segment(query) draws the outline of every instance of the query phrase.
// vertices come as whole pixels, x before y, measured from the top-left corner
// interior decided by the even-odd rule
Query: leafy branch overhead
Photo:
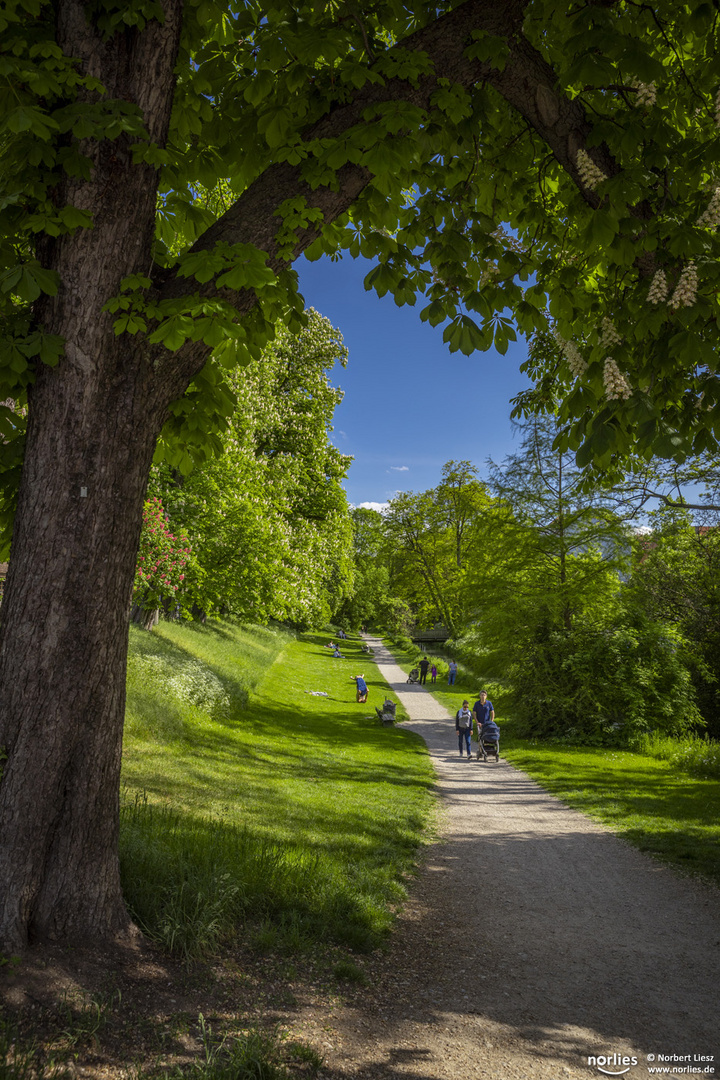
[[[545,0],[473,0],[439,10],[433,5],[304,5],[268,10],[255,3],[185,5],[181,30],[176,4],[103,4],[94,31],[109,49],[115,33],[181,33],[176,89],[168,136],[152,128],[149,94],[111,98],[70,25],[55,36],[49,4],[28,0],[8,5],[2,27],[2,233],[0,288],[6,302],[0,396],[23,403],[36,357],[54,363],[57,337],[42,334],[43,315],[62,297],[60,274],[43,266],[53,245],[73,242],[96,226],[87,188],[99,155],[112,155],[121,169],[146,169],[150,188],[158,176],[157,235],[150,263],[104,300],[116,334],[134,335],[153,367],[157,394],[169,401],[181,397],[209,360],[221,370],[256,357],[280,320],[297,330],[304,318],[291,261],[304,250],[310,258],[347,251],[377,260],[366,284],[402,304],[424,298],[420,317],[442,327],[451,351],[506,350],[517,328],[527,335],[553,324],[561,339],[583,353],[583,375],[565,367],[562,413],[571,446],[606,464],[632,446],[676,456],[711,449],[720,433],[720,402],[715,375],[718,204],[717,13],[712,5],[675,3],[559,5]],[[222,422],[208,393],[208,429]],[[32,333],[40,344],[26,355]]]

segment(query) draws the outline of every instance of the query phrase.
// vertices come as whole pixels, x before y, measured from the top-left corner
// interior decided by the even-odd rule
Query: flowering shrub
[[[133,595],[133,601],[146,609],[158,607],[163,600],[174,598],[183,583],[186,569],[192,554],[189,540],[183,532],[173,533],[170,527],[160,497],[155,497],[145,502],[141,537],[135,576]]]
[[[157,655],[139,656],[133,656],[134,673],[138,684],[158,690],[165,699],[172,698],[200,709],[215,719],[227,719],[231,715],[232,703],[223,683],[213,671],[198,658],[179,664],[175,658],[171,662]]]

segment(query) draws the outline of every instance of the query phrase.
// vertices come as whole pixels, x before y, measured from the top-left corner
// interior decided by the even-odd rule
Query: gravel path
[[[423,687],[406,685],[405,675],[379,640],[369,639],[382,673],[399,696],[412,721],[405,725],[425,738],[435,766],[441,798],[439,835],[399,922],[389,953],[366,964],[371,983],[334,1016],[326,1075],[338,1077],[431,1080],[516,1080],[614,1075],[647,1077],[651,1068],[679,1070],[665,1075],[720,1076],[720,893],[679,877],[542,790],[533,780],[504,761],[483,764],[459,759],[453,719]],[[674,1055],[688,1059],[663,1061],[659,1055]]]

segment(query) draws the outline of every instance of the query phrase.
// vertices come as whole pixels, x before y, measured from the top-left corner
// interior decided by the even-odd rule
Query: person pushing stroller
[[[473,713],[477,726],[478,747],[477,754],[477,760],[481,757],[487,762],[487,753],[495,753],[495,760],[499,762],[499,749],[500,731],[498,726],[495,722],[494,704],[488,700],[486,691],[480,691],[479,700],[473,705]]]

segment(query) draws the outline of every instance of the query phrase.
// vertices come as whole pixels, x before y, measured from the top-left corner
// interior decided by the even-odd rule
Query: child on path
[[[433,664],[430,669],[431,677],[431,684],[435,685],[437,676],[437,668],[435,664]]]
[[[469,707],[469,702],[464,700],[461,708],[456,712],[456,730],[458,734],[458,740],[459,752],[461,759],[463,756],[463,746],[465,746],[468,760],[472,760],[471,747],[471,741],[473,726],[472,712]]]

